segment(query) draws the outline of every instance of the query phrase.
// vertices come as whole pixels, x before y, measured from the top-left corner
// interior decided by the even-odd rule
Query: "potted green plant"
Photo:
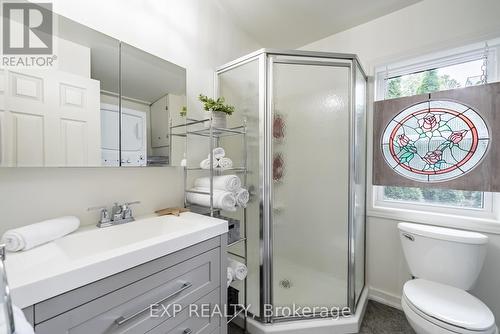
[[[182,106],[182,107],[179,113],[181,117],[186,117],[187,115],[187,108],[186,106]]]
[[[199,99],[203,104],[205,110],[211,112],[212,120],[212,126],[216,128],[227,128],[227,116],[232,115],[235,111],[235,107],[227,104],[225,104],[225,99],[222,97],[215,99],[210,98],[204,95],[200,94]]]

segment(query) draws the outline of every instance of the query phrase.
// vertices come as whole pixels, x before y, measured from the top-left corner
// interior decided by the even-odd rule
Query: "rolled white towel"
[[[80,225],[80,220],[76,217],[70,216],[63,217],[52,219],[14,229],[6,231],[2,237],[2,241],[5,245],[6,249],[13,252],[27,250],[37,246],[60,238],[76,230]]]
[[[210,159],[209,158],[202,160],[200,163],[200,168],[205,169],[210,169]],[[213,168],[217,168],[218,164],[218,163],[217,159],[214,159],[213,162]]]
[[[236,211],[236,200],[233,193],[225,191],[218,190],[214,190],[213,197],[213,207],[219,209],[227,211]],[[188,191],[187,195],[187,199],[190,203],[205,206],[210,206],[210,195],[206,194],[189,193]],[[210,192],[210,189],[197,187],[190,190],[208,193]]]
[[[221,157],[223,158],[218,159],[217,166],[223,170],[229,169],[233,167],[233,161],[229,158],[225,157]]]
[[[232,268],[228,267],[227,270],[227,287],[231,286],[230,285],[234,280],[234,272]]]
[[[235,192],[235,196],[236,200],[238,206],[245,208],[246,208],[247,204],[249,200],[249,194],[248,190],[244,189],[245,188],[240,188],[239,190]]]
[[[234,272],[234,277],[239,280],[244,280],[248,274],[248,270],[246,265],[242,263],[232,259],[228,258],[228,267],[232,269]]]
[[[241,181],[239,177],[235,175],[223,175],[219,176],[213,176],[213,185],[214,189],[216,189],[231,192],[235,192],[241,188]],[[194,183],[194,187],[206,188],[210,188],[210,177],[203,177],[195,179]]]
[[[222,147],[218,147],[213,149],[213,155],[214,159],[220,159],[224,157],[225,155],[225,151]],[[208,158],[210,158],[210,155],[208,155]]]

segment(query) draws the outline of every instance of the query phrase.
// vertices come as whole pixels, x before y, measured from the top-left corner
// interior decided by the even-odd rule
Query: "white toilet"
[[[486,253],[487,237],[478,233],[424,225],[405,223],[399,223],[398,227],[405,257],[409,266],[411,273],[415,279],[406,282],[403,289],[402,308],[410,324],[417,334],[498,334],[494,316],[490,309],[481,301],[467,292],[474,284],[481,270]]]

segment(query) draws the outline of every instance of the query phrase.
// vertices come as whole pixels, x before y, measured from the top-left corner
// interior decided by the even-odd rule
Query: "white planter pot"
[[[227,114],[222,112],[212,112],[212,127],[217,128],[226,128],[227,126]],[[208,127],[210,126],[210,122],[206,122],[206,126]]]

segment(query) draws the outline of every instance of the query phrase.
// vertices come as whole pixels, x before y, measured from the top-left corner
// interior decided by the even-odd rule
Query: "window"
[[[408,63],[402,66],[395,66],[391,70],[382,67],[376,74],[377,100],[402,97],[481,84],[483,79],[484,51],[479,49],[459,56],[454,55],[419,63]],[[484,218],[491,218],[494,207],[494,194],[473,191],[385,186],[373,186],[374,199],[373,208],[389,208],[461,215]],[[494,67],[496,53],[490,50],[488,57],[488,70]],[[422,166],[422,176],[428,166]],[[414,174],[414,178],[425,177]],[[493,76],[492,73],[488,73],[490,80]],[[385,156],[391,157],[389,150]],[[397,155],[398,151],[390,151]],[[453,174],[448,176],[453,179]],[[406,170],[400,173],[408,173]]]

